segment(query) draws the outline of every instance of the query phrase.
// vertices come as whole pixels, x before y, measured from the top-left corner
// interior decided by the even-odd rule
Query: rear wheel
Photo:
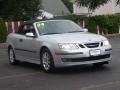
[[[41,61],[42,67],[45,72],[51,72],[55,69],[54,64],[53,58],[50,52],[47,48],[44,48],[41,53]]]
[[[11,46],[8,51],[8,55],[10,64],[15,65],[17,64],[17,62],[15,58],[15,54],[13,48]]]

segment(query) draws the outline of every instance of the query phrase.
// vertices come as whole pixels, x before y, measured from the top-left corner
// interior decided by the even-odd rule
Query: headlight
[[[70,49],[68,50],[78,49],[79,48],[77,44],[73,43],[59,43],[58,45],[60,49]]]
[[[110,45],[109,41],[107,40],[105,41],[103,41],[103,46],[107,46]]]

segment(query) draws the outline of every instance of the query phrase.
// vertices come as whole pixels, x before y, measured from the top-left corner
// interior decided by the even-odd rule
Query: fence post
[[[120,33],[120,25],[119,27],[119,35]]]
[[[8,31],[8,22],[5,22],[7,33]]]
[[[14,26],[14,22],[11,22],[12,26],[12,32],[15,32]]]
[[[97,27],[97,34],[100,35],[100,29],[98,24]]]
[[[18,27],[19,27],[21,23],[20,22],[19,20],[18,22]]]
[[[85,20],[83,20],[83,28],[85,28]]]
[[[103,29],[102,31],[102,35],[104,35]]]

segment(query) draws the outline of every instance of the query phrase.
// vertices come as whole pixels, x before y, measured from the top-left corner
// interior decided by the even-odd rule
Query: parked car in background
[[[29,62],[42,65],[44,71],[49,72],[53,70],[58,67],[70,66],[88,64],[92,64],[102,66],[105,64],[108,64],[111,59],[111,46],[108,40],[103,36],[90,33],[83,29],[79,26],[73,22],[68,20],[32,20],[34,21],[29,21],[25,22],[20,26],[18,31],[14,33],[9,34],[7,38],[7,45],[9,60],[12,65],[17,64],[18,61],[22,61]]]

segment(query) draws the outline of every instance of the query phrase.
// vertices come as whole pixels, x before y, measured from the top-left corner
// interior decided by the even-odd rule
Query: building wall
[[[120,14],[120,5],[116,7],[115,8],[115,12]]]
[[[115,0],[112,0],[103,6],[101,6],[94,11],[96,12],[92,12],[92,15],[104,15],[113,14],[120,13],[120,6],[116,6]],[[82,13],[88,13],[88,9],[84,7],[81,7],[76,4],[73,5],[74,11],[74,13],[77,14],[82,14],[80,13],[84,14]]]

